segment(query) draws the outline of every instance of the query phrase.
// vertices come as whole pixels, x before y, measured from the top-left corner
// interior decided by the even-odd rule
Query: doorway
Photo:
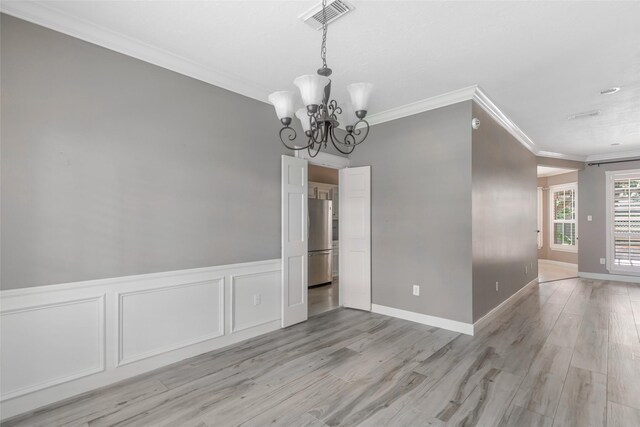
[[[309,313],[309,283],[313,287],[331,283],[337,292],[332,293],[322,308],[313,307],[313,315],[320,310],[334,309],[336,293],[339,306],[371,311],[371,166],[349,167],[349,159],[321,152],[312,159],[303,151],[297,151],[295,157],[283,155],[281,171],[282,255],[281,259],[282,283],[281,314],[282,328],[308,320]],[[325,267],[325,279],[318,281],[315,276],[310,282],[309,272],[310,250],[309,227],[310,221],[309,204],[313,199],[315,204],[329,201],[332,209],[334,201],[338,204],[336,230],[339,238],[335,247],[338,253],[333,254],[333,217],[331,213],[331,224],[326,227],[331,229],[331,269],[326,268],[328,262],[321,262]],[[310,199],[308,171],[312,165],[338,170],[338,185],[333,190],[335,200],[328,201],[329,196],[324,189],[312,189]],[[333,263],[336,259],[336,282],[333,278],[334,273]],[[327,252],[327,248],[319,248],[318,252]],[[320,253],[321,257],[327,258],[327,253]]]
[[[543,166],[539,165],[537,182],[538,208],[537,216],[538,230],[538,279],[539,283],[563,280],[578,277],[578,267],[579,234],[578,223],[578,189],[577,170]]]
[[[308,267],[308,316],[310,317],[339,308],[339,176],[338,169],[309,164],[308,169],[308,191],[309,245],[308,252],[309,256]]]

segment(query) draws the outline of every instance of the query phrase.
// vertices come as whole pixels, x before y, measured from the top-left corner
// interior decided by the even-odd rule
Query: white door
[[[307,160],[283,155],[282,160],[281,178],[282,194],[282,285],[282,328],[308,320],[307,295],[308,290],[307,285],[308,281],[307,266],[308,262],[307,217],[308,204],[307,199],[307,170],[308,164]]]
[[[370,166],[363,167],[340,169],[339,174],[339,195],[340,213],[339,240],[340,244],[339,257],[339,266],[340,288],[343,306],[353,308],[370,311],[371,307],[371,183]]]

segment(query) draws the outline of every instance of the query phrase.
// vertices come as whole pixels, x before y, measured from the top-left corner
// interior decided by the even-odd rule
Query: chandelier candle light
[[[347,86],[351,101],[351,105],[345,106],[344,112],[334,99],[330,99],[331,91],[331,81],[329,77],[332,73],[326,62],[326,37],[327,33],[326,0],[322,0],[322,6],[323,16],[321,54],[323,64],[322,68],[318,69],[316,75],[304,75],[295,79],[294,83],[298,88],[305,107],[295,110],[295,93],[290,91],[278,91],[269,95],[268,100],[274,105],[277,116],[283,125],[279,133],[282,143],[291,150],[302,150],[307,149],[311,157],[316,157],[322,147],[326,148],[329,140],[340,153],[349,154],[361,143],[365,140],[369,132],[369,125],[365,120],[369,98],[373,87],[372,83],[355,83]],[[294,115],[300,120],[304,133],[308,139],[305,146],[289,146],[285,140],[294,141],[297,137],[295,130],[290,126]],[[344,121],[346,133],[341,140],[335,135],[335,129],[339,126],[338,115]]]

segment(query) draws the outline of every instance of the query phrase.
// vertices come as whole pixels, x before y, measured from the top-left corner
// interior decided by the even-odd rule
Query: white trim
[[[7,298],[23,297],[34,294],[41,294],[44,292],[53,292],[73,290],[79,288],[116,285],[134,282],[143,282],[167,278],[173,279],[187,276],[221,272],[224,271],[267,266],[280,265],[280,259],[265,260],[207,267],[143,274],[74,282],[59,284],[39,286],[5,290],[0,290],[0,296],[5,302]]]
[[[489,323],[501,312],[509,306],[518,302],[525,294],[527,290],[538,283],[538,277],[537,277],[531,281],[524,286],[523,287],[485,315],[473,324],[473,328],[474,332],[478,331]]]
[[[372,312],[398,318],[422,324],[441,328],[469,335],[474,335],[474,325],[470,323],[466,323],[439,317],[427,315],[376,304],[371,304],[371,310]]]
[[[633,283],[640,283],[640,277],[636,276],[632,276],[615,274],[592,273],[590,272],[578,272],[578,276],[582,278],[599,280],[612,281],[619,281]]]
[[[537,154],[541,151],[537,145],[510,119],[497,107],[478,86],[473,96],[473,100],[499,123],[515,138],[526,148],[533,153]]]
[[[97,340],[98,339],[97,351],[98,353],[98,366],[92,368],[74,372],[70,374],[55,378],[15,390],[7,392],[3,390],[3,392],[0,398],[3,401],[11,399],[43,389],[62,384],[94,374],[105,371],[105,353],[106,349],[105,338],[105,329],[106,325],[105,312],[105,294],[101,294],[93,297],[75,299],[36,305],[0,311],[0,317],[14,314],[48,309],[58,307],[93,302],[98,302],[99,309],[97,315],[99,320]]]
[[[635,150],[633,151],[629,151],[613,153],[608,153],[591,155],[587,156],[586,161],[589,162],[593,162],[619,159],[636,157],[640,158],[640,150]]]
[[[615,179],[636,178],[640,173],[640,169],[626,169],[628,170],[609,171],[605,171],[605,176],[606,194],[605,205],[606,215],[605,219],[606,235],[606,240],[605,244],[606,248],[606,260],[605,265],[607,270],[611,273],[625,275],[640,275],[640,267],[624,266],[616,266],[612,263],[615,257],[613,239],[614,241],[613,224],[613,209],[614,197],[613,193],[614,187],[613,182]]]
[[[209,280],[166,286],[128,292],[116,293],[118,320],[118,352],[117,366],[120,366],[135,362],[192,345],[220,337],[224,335],[224,317],[225,313],[224,284],[224,277],[219,277]],[[136,295],[163,292],[180,288],[210,285],[214,283],[217,284],[219,301],[218,310],[218,331],[211,333],[150,351],[125,357],[124,352],[124,334],[123,309],[125,298]]]
[[[311,164],[337,169],[349,167],[350,163],[349,158],[336,155],[324,152],[319,152],[316,157],[311,157],[307,150],[296,150],[295,153],[295,157],[307,160]]]
[[[538,250],[542,249],[544,244],[544,231],[543,196],[543,187],[537,187],[537,248]]]
[[[571,268],[576,268],[577,270],[578,265],[574,263],[563,262],[554,260],[544,259],[539,259],[538,261],[539,263],[555,265]]]
[[[36,375],[26,386],[19,384],[5,393],[0,404],[0,412],[3,420],[70,397],[121,381],[170,364],[276,330],[280,328],[280,308],[270,304],[269,309],[278,314],[276,319],[271,318],[257,325],[250,325],[239,330],[232,330],[230,315],[231,311],[249,319],[253,318],[253,300],[235,300],[230,297],[233,278],[265,274],[258,286],[265,285],[262,305],[267,301],[280,304],[280,286],[267,285],[279,282],[280,259],[270,260],[140,275],[0,291],[1,316],[64,306],[78,302],[99,301],[89,310],[99,319],[95,335],[100,341],[96,346],[95,366],[70,367],[66,356],[62,360],[61,351],[54,351],[49,363],[54,367],[66,367],[49,372],[63,372],[52,377]],[[179,334],[163,335],[159,324],[154,332],[160,337],[158,348],[151,346],[149,352],[136,350],[135,354],[121,354],[122,329],[131,327],[130,334],[144,333],[145,329],[121,321],[121,301],[122,296],[146,294],[157,297],[157,292],[173,289],[181,294],[198,285],[218,285],[206,294],[211,296],[211,304],[204,303],[206,313],[202,319],[217,320],[218,325],[203,331],[199,328],[185,330]],[[3,369],[18,371],[31,368],[28,355],[21,357],[23,347],[20,340],[24,339],[24,351],[31,351],[37,343],[29,340],[29,335],[21,335],[25,325],[16,322],[28,322],[33,318],[15,319],[8,333],[12,333],[14,359],[3,358]],[[164,306],[174,300],[173,296],[158,301],[154,297],[148,300],[148,311],[162,316]],[[68,310],[55,314],[56,323],[74,325],[83,319],[72,317]],[[58,344],[71,348],[82,343],[73,342],[75,335],[67,333],[68,342]],[[189,310],[191,306],[184,302],[176,306],[176,310]],[[40,343],[41,351],[46,354],[52,343]],[[40,332],[46,331],[47,325],[42,325]],[[2,322],[3,328],[8,327],[9,322]],[[147,327],[152,328],[157,324],[153,323]]]
[[[280,297],[280,288],[282,285],[281,277],[280,273],[281,273],[280,269],[277,269],[269,271],[263,271],[256,273],[237,275],[230,275],[230,298],[231,300],[229,317],[230,321],[230,332],[235,333],[260,326],[275,321],[279,321],[278,317],[264,321],[255,322],[243,327],[237,327],[236,314],[236,294],[237,280],[242,278],[262,276],[277,273],[278,289],[278,300]]]
[[[266,103],[269,91],[237,76],[210,67],[134,38],[96,24],[88,20],[77,17],[57,9],[49,3],[41,1],[0,2],[0,10],[5,13],[80,39],[176,72],[196,79]]]
[[[578,223],[578,187],[577,182],[554,185],[548,187],[548,199],[549,221],[549,249],[553,251],[560,251],[564,252],[577,253],[579,243],[578,238],[579,234]],[[553,197],[555,192],[568,190],[574,190],[574,220],[557,220],[561,223],[575,224],[575,245],[559,245],[554,242],[554,225],[556,222],[554,215],[554,208]]]
[[[474,94],[478,89],[478,85],[473,85],[468,87],[456,90],[407,104],[384,111],[368,115],[366,120],[370,125],[374,125],[406,117],[417,114],[436,109],[474,99]]]

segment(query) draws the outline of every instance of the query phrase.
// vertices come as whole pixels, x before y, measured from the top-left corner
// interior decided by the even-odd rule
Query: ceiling
[[[542,150],[577,159],[640,155],[640,2],[515,1],[511,2],[352,1],[356,9],[329,26],[327,63],[333,70],[333,92],[339,102],[346,99],[346,84],[368,80],[377,86],[369,111],[374,114],[470,86],[479,84],[494,104]],[[319,54],[321,34],[296,18],[318,2],[300,1],[161,1],[49,1],[45,2],[3,1],[0,8],[6,12],[263,101],[274,90],[294,89],[292,82],[298,75],[312,73],[321,65]],[[601,110],[600,116],[567,121],[567,116],[591,110]],[[617,93],[605,96],[599,92],[614,85],[623,88]]]

